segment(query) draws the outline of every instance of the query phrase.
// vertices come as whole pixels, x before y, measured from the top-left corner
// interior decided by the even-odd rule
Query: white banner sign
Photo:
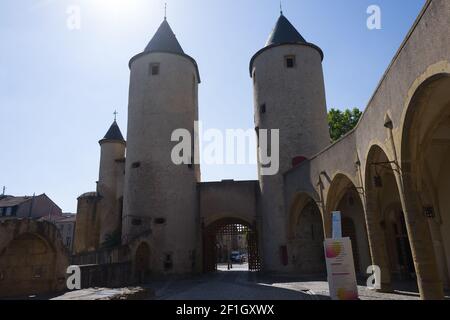
[[[358,300],[358,292],[354,262],[351,242],[350,238],[342,238],[340,239],[326,239],[324,243],[326,262],[330,295],[333,300]]]

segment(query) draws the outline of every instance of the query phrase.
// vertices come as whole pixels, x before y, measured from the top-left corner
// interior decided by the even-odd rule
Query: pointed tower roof
[[[148,44],[143,52],[135,56],[130,60],[129,65],[130,69],[133,62],[140,57],[147,54],[156,53],[165,53],[176,54],[184,57],[190,60],[195,65],[198,80],[199,84],[201,82],[200,77],[198,66],[195,60],[184,52],[166,18],[165,17],[163,21],[153,37]]]
[[[116,121],[114,121],[105,136],[100,142],[100,144],[104,142],[109,141],[125,142],[125,141],[122,134],[120,129]]]
[[[143,52],[167,52],[179,54],[184,54],[184,52],[169,24],[165,18],[164,20],[151,40]]]
[[[250,75],[252,78],[253,61],[254,63],[255,58],[263,52],[271,48],[282,45],[300,45],[312,47],[318,50],[323,60],[323,51],[317,46],[313,44],[306,41],[305,39],[292,24],[284,15],[282,11],[277,21],[275,26],[270,35],[266,43],[265,47],[258,51],[252,58],[250,62]]]
[[[266,46],[283,44],[288,43],[308,43],[297,30],[283,14],[281,14],[266,44]]]

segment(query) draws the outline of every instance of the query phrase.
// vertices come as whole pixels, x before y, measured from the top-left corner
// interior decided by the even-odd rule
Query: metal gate
[[[255,228],[252,228],[239,222],[232,222],[228,220],[220,221],[208,227],[203,229],[203,250],[204,272],[212,272],[217,271],[217,261],[220,256],[221,258],[220,246],[218,242],[218,238],[226,236],[235,237],[240,236],[245,237],[247,244],[247,248],[249,271],[260,271],[261,267],[258,244],[258,236]]]

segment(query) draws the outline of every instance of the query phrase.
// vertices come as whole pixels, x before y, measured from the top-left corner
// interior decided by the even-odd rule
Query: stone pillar
[[[379,208],[376,198],[376,192],[370,188],[367,188],[366,195],[366,199],[365,214],[368,240],[372,259],[372,264],[380,267],[381,271],[381,285],[380,292],[392,292],[391,277],[391,273],[389,264],[388,255],[385,237],[385,233],[381,223]]]
[[[332,238],[332,228],[331,221],[332,219],[330,214],[328,213],[323,209],[319,207],[320,209],[319,208],[322,218],[324,234],[324,237],[325,239],[330,238]]]
[[[331,213],[329,213],[326,209],[326,208],[323,191],[323,183],[321,179],[319,179],[319,181],[318,185],[319,189],[320,201],[316,203],[318,207],[322,217],[324,236],[325,239],[330,238],[332,238],[332,222]]]
[[[443,282],[444,289],[450,287],[450,284],[448,276],[448,269],[446,260],[444,243],[443,242],[440,223],[434,219],[430,219],[429,224],[430,232],[432,239],[436,257],[436,261],[438,268],[440,276]]]
[[[421,299],[426,300],[435,300],[444,298],[443,283],[439,275],[432,239],[427,219],[423,214],[418,195],[412,184],[411,177],[408,169],[403,168],[402,185],[403,189],[400,193],[400,196],[404,212],[407,230],[414,262]]]

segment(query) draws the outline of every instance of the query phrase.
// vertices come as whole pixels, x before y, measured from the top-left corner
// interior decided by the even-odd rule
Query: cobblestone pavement
[[[215,273],[194,277],[182,279],[181,278],[163,281],[153,282],[148,286],[155,291],[155,299],[162,300],[329,300],[328,283],[323,279],[303,279],[287,275],[262,275],[257,273],[244,271],[246,266],[233,266],[232,271],[219,271]],[[360,300],[418,300],[419,296],[415,290],[409,290],[412,292],[381,293],[370,290],[363,286],[359,286]],[[225,267],[220,267],[219,270],[226,270],[226,264]]]

